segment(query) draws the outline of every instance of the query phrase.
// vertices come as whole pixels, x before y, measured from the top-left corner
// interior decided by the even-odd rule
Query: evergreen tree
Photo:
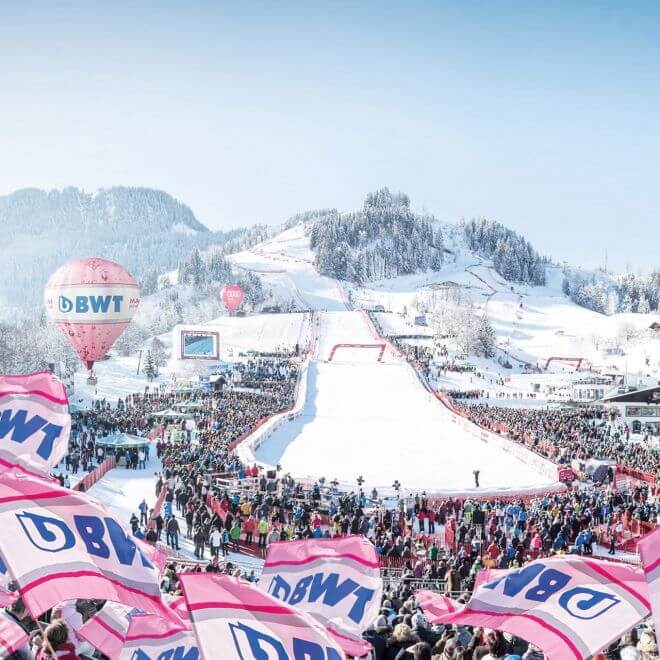
[[[310,230],[310,246],[315,252],[315,263],[321,273],[342,279],[361,282],[409,274],[422,270],[438,270],[442,268],[444,251],[442,234],[432,218],[413,213],[410,208],[410,199],[405,195],[392,193],[386,188],[367,194],[362,211],[340,215],[333,209],[317,219]]]
[[[484,258],[492,259],[494,267],[501,276],[508,281],[537,285],[545,285],[546,280],[545,269],[548,260],[542,257],[533,249],[532,245],[521,236],[500,224],[482,218],[472,220],[463,224],[463,231],[469,248]]]
[[[154,380],[158,375],[158,368],[155,363],[154,359],[150,350],[148,350],[146,354],[144,366],[143,371],[147,377],[150,382]]]
[[[153,358],[154,363],[157,367],[161,367],[167,364],[168,355],[164,344],[158,337],[154,337],[151,344],[150,352]]]
[[[494,330],[487,316],[484,313],[479,320],[476,326],[475,337],[475,353],[480,356],[488,358],[492,358],[495,353],[496,339]]]

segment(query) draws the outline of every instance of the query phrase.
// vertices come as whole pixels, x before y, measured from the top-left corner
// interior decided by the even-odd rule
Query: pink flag
[[[8,570],[0,555],[0,607],[6,607],[12,604],[18,598],[18,593],[9,590],[10,582],[11,582]]]
[[[24,630],[17,624],[0,613],[0,657],[4,658],[9,656],[28,643],[28,636]]]
[[[18,593],[9,591],[5,589],[0,587],[0,607],[7,607],[11,605],[15,602],[18,597]]]
[[[169,603],[170,608],[174,610],[177,615],[190,627],[190,618],[185,601],[185,598],[179,597]]]
[[[476,590],[482,584],[493,580],[497,578],[501,577],[506,574],[508,569],[491,569],[488,568],[484,569],[480,569],[477,573],[473,590]]]
[[[194,635],[190,630],[186,630],[183,623],[179,624],[118,604],[107,603],[99,613],[87,621],[78,631],[80,636],[112,660],[155,660],[159,658],[175,658],[179,660],[198,660],[199,654]]]
[[[134,539],[141,550],[145,555],[156,567],[161,574],[163,572],[169,560],[167,553],[164,549],[152,543],[137,538]]]
[[[655,623],[656,635],[660,635],[660,527],[656,527],[653,531],[643,537],[638,546],[648,587],[650,601]]]
[[[420,590],[415,593],[415,600],[417,604],[424,612],[426,619],[432,624],[441,623],[446,615],[455,613],[463,609],[464,605],[448,597],[436,592]]]
[[[47,476],[53,466],[59,462],[67,452],[70,429],[70,417],[65,386],[49,372],[40,372],[28,375],[18,376],[0,375],[0,469],[17,465],[30,472]]]
[[[209,660],[220,657],[224,660],[258,660],[268,658],[281,660],[311,658],[318,660],[343,660],[343,651],[311,617],[265,593],[257,587],[236,578],[211,573],[191,573],[181,575],[180,580],[199,646],[205,659]]]
[[[161,600],[157,570],[135,542],[130,532],[103,508],[81,493],[67,489],[12,468],[0,475],[0,552],[11,575],[19,585],[20,594],[34,618],[58,603],[79,598],[100,599],[123,603],[175,621],[179,619]]]
[[[624,634],[647,616],[649,612],[648,594],[642,571],[629,566],[567,555],[534,561],[521,569],[507,571],[500,577],[480,585],[462,610],[433,617],[434,622],[482,627],[505,631],[520,637],[541,648],[550,660],[581,660],[596,653]]]
[[[313,616],[336,640],[347,654],[361,656],[372,650],[372,646],[361,638],[361,633],[372,623],[379,613],[382,593],[382,581],[378,556],[373,545],[363,535],[328,539],[312,539],[301,541],[274,543],[270,545],[259,585],[273,596]]]

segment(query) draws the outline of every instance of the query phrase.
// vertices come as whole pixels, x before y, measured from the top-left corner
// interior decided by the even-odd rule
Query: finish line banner
[[[606,647],[640,622],[649,614],[648,592],[642,570],[624,565],[572,556],[560,556],[533,562],[521,569],[505,571],[503,575],[481,584],[463,609],[442,614],[441,610],[451,610],[452,603],[429,601],[426,592],[420,592],[420,600],[430,602],[429,611],[441,613],[431,619],[435,622],[489,628],[508,632],[528,641],[543,650],[549,660],[581,660],[594,654]]]
[[[11,576],[18,584],[22,598],[34,618],[62,601],[79,599],[100,599],[123,603],[176,622],[181,619],[161,601],[158,571],[136,543],[131,533],[101,506],[83,494],[69,490],[16,469],[0,473],[0,554]]]
[[[656,527],[653,531],[644,537],[638,544],[639,551],[648,587],[650,601],[655,623],[656,636],[660,634],[660,527]]]
[[[311,615],[339,642],[346,653],[359,656],[369,652],[372,647],[359,636],[372,623],[379,613],[382,593],[382,581],[378,556],[374,547],[367,539],[359,535],[333,539],[312,539],[300,541],[274,543],[270,545],[259,585],[272,596]]]
[[[230,660],[343,660],[344,655],[341,649],[311,617],[272,597],[260,589],[236,578],[210,573],[189,573],[180,575],[180,581],[199,647],[204,659],[220,658]]]
[[[199,660],[199,652],[194,634],[181,623],[179,625],[129,607],[113,603],[106,603],[102,610],[86,622],[78,631],[79,635],[111,660]]]
[[[17,465],[31,472],[47,476],[52,467],[62,459],[67,452],[71,424],[66,390],[63,384],[48,371],[22,376],[0,375],[0,469]]]

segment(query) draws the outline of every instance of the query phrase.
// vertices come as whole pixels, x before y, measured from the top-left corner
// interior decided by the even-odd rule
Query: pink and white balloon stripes
[[[121,265],[102,258],[88,258],[69,262],[57,270],[50,278],[45,289],[44,300],[47,313],[63,334],[69,340],[88,369],[105,355],[130,322],[140,303],[138,283]]]

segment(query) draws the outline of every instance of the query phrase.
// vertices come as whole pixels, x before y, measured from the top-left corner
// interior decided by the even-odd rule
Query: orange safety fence
[[[90,472],[73,487],[73,490],[77,490],[82,492],[86,492],[106,474],[110,470],[116,466],[116,460],[114,455],[110,455],[100,464],[96,468]]]

